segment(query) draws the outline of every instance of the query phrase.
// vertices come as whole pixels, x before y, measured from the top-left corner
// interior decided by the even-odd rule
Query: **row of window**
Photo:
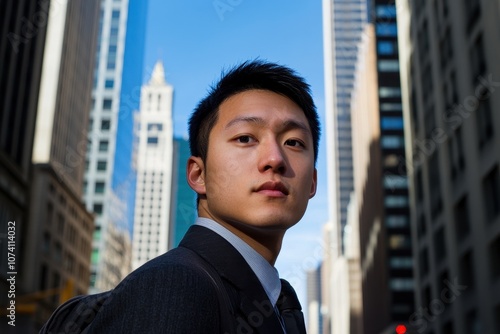
[[[457,260],[458,268],[457,278],[458,284],[468,286],[466,291],[470,291],[474,290],[477,284],[477,271],[475,267],[474,251],[470,249],[461,254]],[[500,268],[498,265],[498,257],[500,253],[500,235],[488,245],[488,257],[487,262],[490,282],[495,282],[500,279]],[[424,248],[419,253],[419,264],[418,262],[420,278],[422,281],[429,273],[430,268],[429,263],[429,253],[428,248]],[[435,246],[438,250],[434,252],[435,263],[438,264],[444,260],[446,253],[444,241],[445,240],[438,237],[435,240]],[[442,290],[445,285],[445,281],[449,279],[448,271],[444,268],[436,277],[438,280],[436,285]],[[426,298],[425,296],[423,299],[425,306]],[[424,292],[426,289],[424,286]]]

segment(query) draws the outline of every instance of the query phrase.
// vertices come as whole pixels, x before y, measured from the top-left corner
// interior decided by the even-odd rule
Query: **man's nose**
[[[261,146],[260,158],[259,165],[259,169],[262,173],[268,170],[272,170],[273,172],[283,174],[286,169],[286,162],[283,150],[283,148],[278,142],[274,140],[270,140]]]

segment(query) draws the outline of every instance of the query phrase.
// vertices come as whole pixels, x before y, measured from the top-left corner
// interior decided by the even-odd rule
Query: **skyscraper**
[[[404,142],[405,132],[402,111],[397,30],[397,13],[395,3],[375,0],[373,4],[374,44],[377,75],[377,85],[376,101],[378,112],[378,138],[374,138],[372,147],[368,150],[370,167],[375,171],[367,176],[367,182],[373,189],[373,198],[366,198],[360,212],[360,258],[362,274],[363,314],[363,329],[375,332],[394,331],[398,323],[408,325],[410,315],[414,312],[413,269],[409,211],[408,188],[406,170],[400,169],[398,163],[406,158]]]
[[[419,1],[403,2],[398,8],[400,41],[402,86],[405,122],[407,126],[406,146],[409,150],[408,159],[400,164],[407,169],[409,178],[413,243],[416,273],[415,277],[416,309],[410,320],[419,333],[498,333],[500,329],[500,117],[498,111],[500,107],[500,66],[498,62],[500,31],[499,1],[462,1],[454,2],[441,0],[431,2]]]
[[[84,187],[85,191],[84,198],[88,209],[96,214],[96,226],[92,254],[92,267],[90,283],[91,293],[110,289],[117,285],[131,269],[131,241],[134,187],[136,178],[132,160],[133,132],[133,115],[139,104],[143,67],[143,52],[147,1],[135,0],[101,0],[101,7],[99,36],[92,96],[93,102],[89,124],[88,146]]]
[[[14,221],[20,226],[17,232],[17,242],[21,244],[25,230],[22,226],[28,222],[29,194],[29,182],[31,167],[32,150],[44,48],[45,44],[46,25],[37,27],[37,34],[30,35],[26,28],[35,16],[41,14],[48,18],[48,9],[39,2],[27,0],[11,2],[4,1],[0,3],[0,36],[4,36],[0,40],[0,93],[0,268],[0,290],[8,292],[7,277],[7,222]],[[0,297],[0,305],[7,305],[7,295],[3,293]],[[14,253],[16,257],[20,257],[20,247]]]
[[[328,185],[329,197],[332,202],[329,214],[335,225],[332,240],[338,254],[342,254],[343,250],[342,240],[343,236],[343,230],[347,220],[347,207],[349,202],[350,194],[353,190],[351,127],[350,105],[358,46],[361,40],[364,25],[367,21],[367,0],[323,0],[323,23],[324,45],[325,79],[325,112],[328,159]]]
[[[141,109],[136,115],[135,125],[137,140],[137,177],[133,248],[133,268],[135,269],[149,260],[167,251],[169,243],[173,159],[173,128],[172,113],[173,87],[166,83],[164,70],[162,62],[156,62],[151,78],[148,83],[143,86],[141,92]]]
[[[17,245],[22,251],[17,261],[19,275],[16,283],[18,287],[16,302],[21,314],[22,306],[36,305],[27,311],[29,318],[18,322],[23,326],[19,330],[29,333],[45,322],[61,300],[63,287],[67,287],[68,297],[87,292],[89,276],[91,241],[94,224],[94,218],[86,209],[81,200],[86,144],[86,126],[91,98],[92,73],[86,70],[93,67],[98,25],[99,0],[82,2],[62,1],[50,4],[50,14],[46,16],[46,28],[38,96],[32,95],[27,103],[36,103],[37,107],[30,179],[30,196],[27,222],[19,222],[17,227],[22,237],[17,240]]]
[[[353,143],[347,134],[358,137],[356,151],[355,194],[352,205],[357,213],[352,220],[359,225],[359,263],[361,275],[362,308],[361,323],[357,328],[376,333],[394,331],[398,322],[407,324],[414,309],[412,251],[409,218],[408,184],[405,169],[400,169],[398,163],[405,160],[404,132],[399,71],[396,7],[394,2],[380,1],[370,1],[370,19],[374,25],[374,33],[361,33],[363,26],[357,28],[341,27],[333,28],[333,34],[366,37],[370,43],[355,44],[353,52],[359,52],[358,47],[371,48],[364,55],[370,59],[366,72],[355,79],[358,85],[368,85],[347,105],[356,115],[356,123],[342,135],[344,127],[339,127],[345,120],[337,118],[327,121],[328,125],[338,123],[332,131],[341,141]],[[342,51],[344,37],[336,44],[336,39],[328,36],[328,29],[325,34],[325,53],[326,69],[336,67],[327,62],[338,63],[337,57],[329,56],[328,50]],[[332,282],[342,282],[343,271],[334,259],[331,271]],[[332,77],[333,83],[326,81],[327,93],[334,87],[342,94],[343,89],[334,85],[335,81],[344,82],[340,70]],[[339,159],[333,159],[335,172],[340,176],[343,166],[352,173],[352,149],[349,168]],[[345,15],[335,15],[335,1],[330,9],[328,1],[325,9],[331,11],[334,19],[355,23],[354,19]],[[336,195],[341,199],[337,209],[343,227],[342,195]],[[344,244],[343,230],[331,236],[338,239],[337,244]],[[333,105],[340,108],[346,97],[340,96]],[[339,8],[347,7],[348,1],[339,1]],[[376,75],[370,74],[373,69],[371,63],[375,63]],[[332,288],[329,294],[341,293],[343,289],[336,291]],[[345,246],[333,246],[340,251],[345,251]],[[341,181],[336,181],[338,190],[342,188]],[[354,267],[357,260],[355,256],[350,263]],[[335,308],[335,298],[329,306]],[[349,203],[348,195],[343,203]],[[354,92],[351,87],[348,97]],[[328,311],[335,315],[335,309]],[[352,74],[351,85],[355,78]],[[350,129],[355,126],[355,133]],[[351,309],[351,317],[355,311]],[[372,95],[374,85],[376,90]]]

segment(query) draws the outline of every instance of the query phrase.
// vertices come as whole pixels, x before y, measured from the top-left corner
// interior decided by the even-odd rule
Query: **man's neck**
[[[231,223],[215,219],[209,215],[205,215],[199,212],[199,216],[213,220],[234,234],[250,246],[273,266],[275,263],[281,249],[282,242],[285,232],[284,230],[277,230],[261,229],[247,226],[243,224],[232,222]]]

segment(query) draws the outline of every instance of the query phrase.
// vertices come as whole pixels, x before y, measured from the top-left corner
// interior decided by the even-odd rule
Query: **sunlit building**
[[[143,61],[145,30],[145,20],[147,12],[147,1],[137,0],[101,0],[98,46],[96,54],[91,111],[89,123],[88,144],[84,186],[85,192],[83,197],[88,210],[96,214],[96,229],[94,234],[91,264],[90,291],[94,293],[114,288],[131,270],[131,248],[133,209],[136,177],[133,158],[133,113],[139,108],[140,88],[143,78]]]
[[[167,251],[170,237],[172,185],[173,155],[173,122],[172,117],[173,87],[166,82],[164,68],[162,62],[157,62],[155,66],[149,82],[142,86],[140,111],[135,115],[136,119],[135,124],[137,152],[137,178],[133,241],[132,264],[134,269],[151,259]]]
[[[409,171],[411,214],[415,266],[416,307],[410,319],[418,333],[490,334],[500,332],[500,115],[498,111],[500,107],[500,65],[498,61],[500,33],[500,14],[498,1],[463,1],[453,2],[441,0],[437,1],[401,1],[398,10],[399,45],[401,64],[402,92],[406,133],[407,160],[402,162],[401,167]]]

